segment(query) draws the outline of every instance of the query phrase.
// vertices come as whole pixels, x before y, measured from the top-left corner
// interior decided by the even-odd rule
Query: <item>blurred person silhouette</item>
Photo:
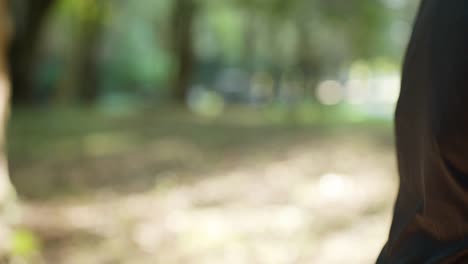
[[[397,107],[395,124],[398,166],[400,179],[399,191],[395,205],[393,220],[388,240],[376,263],[468,263],[468,0],[422,0],[404,62],[401,92]]]

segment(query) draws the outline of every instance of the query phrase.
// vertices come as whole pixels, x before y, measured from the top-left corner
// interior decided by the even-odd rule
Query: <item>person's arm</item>
[[[428,68],[428,77],[431,81],[431,101],[430,106],[432,131],[437,145],[444,160],[453,168],[464,173],[468,174],[468,8],[468,2],[462,0],[441,1],[441,5],[445,7],[440,9],[440,19],[434,23],[433,29],[438,35],[433,39],[429,39],[432,48],[426,56],[430,56],[431,65]]]

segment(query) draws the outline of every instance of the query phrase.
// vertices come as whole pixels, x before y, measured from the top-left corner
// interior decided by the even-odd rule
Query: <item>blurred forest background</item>
[[[10,177],[21,201],[20,207],[8,210],[15,220],[11,249],[13,253],[12,263],[80,264],[263,263],[373,263],[387,236],[391,210],[397,183],[393,153],[392,122],[394,107],[399,94],[400,66],[418,2],[414,0],[98,0],[14,0],[9,2],[9,11],[14,27],[7,55],[12,89],[12,109],[7,138]]]

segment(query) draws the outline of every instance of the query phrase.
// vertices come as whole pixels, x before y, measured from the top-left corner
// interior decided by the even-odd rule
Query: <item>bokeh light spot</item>
[[[325,105],[334,105],[338,104],[342,101],[344,96],[343,93],[343,89],[342,85],[338,82],[333,80],[328,80],[319,84],[317,88],[316,93],[317,98],[320,102],[321,103]]]

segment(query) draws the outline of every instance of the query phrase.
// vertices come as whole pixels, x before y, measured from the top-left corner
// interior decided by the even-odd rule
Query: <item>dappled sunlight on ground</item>
[[[202,264],[217,263],[299,263],[373,263],[386,238],[396,186],[395,167],[390,132],[376,127],[333,128],[303,127],[242,126],[234,124],[209,123],[198,126],[188,123],[186,127],[165,122],[162,127],[169,130],[165,134],[157,129],[142,133],[146,137],[136,140],[136,135],[123,131],[113,132],[94,131],[75,138],[84,144],[81,153],[36,158],[26,162],[13,158],[13,171],[20,194],[29,198],[24,202],[23,225],[34,233],[41,242],[43,252],[31,263],[84,264],[121,263],[125,264],[186,263]],[[151,126],[143,119],[145,126]]]
[[[174,182],[170,175],[152,190],[141,193],[121,196],[116,193],[102,194],[88,201],[72,201],[64,204],[51,202],[32,203],[27,206],[25,219],[26,225],[37,231],[45,241],[47,263],[228,263],[372,263],[385,239],[389,222],[389,213],[395,188],[391,150],[377,148],[362,139],[338,139],[343,141],[339,145],[322,138],[320,142],[311,141],[282,151],[280,155],[271,154],[271,158],[260,162],[232,160],[220,165],[213,165],[213,171],[195,181],[185,182]]]

